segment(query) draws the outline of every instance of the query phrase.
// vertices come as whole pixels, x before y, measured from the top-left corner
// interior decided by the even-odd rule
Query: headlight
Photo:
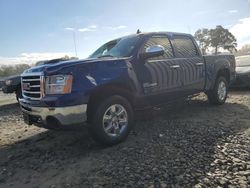
[[[5,83],[7,85],[11,85],[12,81],[13,80],[6,80]]]
[[[71,93],[72,86],[72,82],[73,78],[72,75],[52,75],[54,76],[49,76],[45,78],[45,94],[64,94]]]

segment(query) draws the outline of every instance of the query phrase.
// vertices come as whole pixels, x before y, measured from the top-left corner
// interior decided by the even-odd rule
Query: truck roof
[[[138,35],[144,35],[142,36],[153,35],[162,35],[160,34],[171,35],[169,36],[174,35],[180,35],[190,37],[194,37],[190,34],[184,33],[174,32],[170,32],[161,31],[157,32],[144,32],[137,34],[133,34],[121,37],[122,38],[126,37],[130,37]]]

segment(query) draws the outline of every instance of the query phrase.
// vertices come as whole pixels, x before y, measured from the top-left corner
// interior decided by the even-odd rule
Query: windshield
[[[250,56],[243,56],[241,57],[237,57],[236,60],[236,65],[239,67],[250,66]]]
[[[107,43],[102,46],[93,53],[90,57],[91,58],[111,57],[127,57],[131,56],[139,39],[139,36],[133,36],[131,37],[127,37],[114,40]]]

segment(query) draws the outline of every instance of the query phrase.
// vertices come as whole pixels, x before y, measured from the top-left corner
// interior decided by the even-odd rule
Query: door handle
[[[170,66],[171,69],[175,69],[180,68],[180,65],[174,65]]]
[[[202,66],[204,64],[202,63],[197,63],[194,65],[198,66]]]

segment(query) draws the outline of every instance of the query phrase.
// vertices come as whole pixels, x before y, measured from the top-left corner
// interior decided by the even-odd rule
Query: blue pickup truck
[[[140,33],[119,38],[111,41],[103,45],[92,54],[88,59],[59,62],[54,64],[37,66],[27,70],[21,75],[23,99],[20,99],[21,108],[23,112],[24,120],[27,124],[32,124],[50,129],[58,129],[76,124],[80,124],[87,125],[90,132],[94,139],[103,144],[108,145],[116,144],[126,139],[133,126],[135,111],[141,109],[165,103],[173,102],[179,99],[202,92],[206,93],[210,102],[217,105],[225,103],[228,91],[228,86],[235,77],[235,57],[232,55],[203,56],[200,51],[194,39],[191,35],[178,33],[166,32],[153,32],[149,33]]]

